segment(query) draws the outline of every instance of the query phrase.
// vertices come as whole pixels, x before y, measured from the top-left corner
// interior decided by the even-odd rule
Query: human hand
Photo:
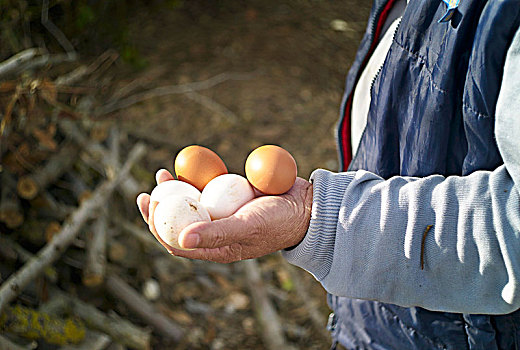
[[[301,178],[296,178],[295,184],[286,194],[275,196],[264,196],[258,197],[245,204],[235,213],[229,217],[209,222],[199,222],[191,224],[182,231],[179,236],[179,244],[185,248],[197,248],[193,250],[182,250],[176,249],[165,243],[158,235],[153,223],[153,217],[157,202],[150,203],[150,195],[143,193],[137,197],[137,204],[144,220],[148,223],[150,230],[158,241],[173,255],[194,259],[206,260],[225,263],[246,259],[258,257],[296,245],[302,241],[308,228],[311,216],[312,194],[312,184]],[[157,183],[172,180],[173,176],[167,170],[159,170],[156,175]]]

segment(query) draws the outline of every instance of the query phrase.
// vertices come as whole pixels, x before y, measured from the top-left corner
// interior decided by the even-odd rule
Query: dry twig
[[[63,346],[58,350],[102,350],[107,348],[112,342],[111,338],[105,334],[97,332],[91,331],[87,331],[85,337],[81,343],[75,346]]]
[[[76,54],[75,50],[73,46],[68,39],[60,29],[50,20],[48,16],[49,8],[49,0],[42,0],[41,21],[42,24],[54,37],[63,48],[66,52],[69,58],[72,59],[76,59]]]
[[[137,315],[141,317],[146,322],[152,326],[157,332],[166,337],[175,341],[179,341],[184,335],[184,331],[174,322],[156,310],[154,306],[145,299],[136,291],[119,277],[113,274],[108,276],[107,275],[106,284],[107,291],[114,297],[121,301]]]
[[[126,219],[116,215],[113,219],[124,231],[130,233],[134,238],[138,240],[144,245],[149,248],[157,250],[162,252],[167,256],[171,257],[167,250],[162,246],[158,240],[152,237],[151,233],[145,229],[131,222]]]
[[[77,81],[85,76],[90,74],[97,70],[101,67],[106,67],[110,65],[119,57],[118,53],[114,50],[109,49],[98,57],[94,62],[87,66],[83,65],[78,67],[72,71],[59,77],[54,80],[54,84],[58,87],[70,85],[76,83]]]
[[[39,197],[38,197],[30,203],[37,209],[38,217],[44,217],[58,221],[62,221],[66,219],[73,211],[76,208],[59,202],[47,191],[41,193]]]
[[[112,127],[109,133],[109,148],[107,151],[106,158],[103,158],[105,162],[105,167],[115,172],[120,168],[120,150],[121,136],[118,128]],[[130,176],[121,183],[119,187],[123,195],[128,199],[133,201],[139,193],[143,191],[143,187],[133,176]]]
[[[92,192],[90,188],[83,179],[77,170],[73,169],[72,171],[65,173],[64,178],[70,185],[66,187],[71,190],[78,203],[80,203],[91,196]]]
[[[17,190],[20,196],[25,199],[34,199],[38,193],[54,182],[67,170],[75,163],[79,152],[79,148],[71,144],[61,145],[60,151],[52,156],[46,163],[44,166],[36,170],[31,174],[20,178],[17,185]]]
[[[86,258],[85,267],[83,271],[83,279],[82,277],[83,284],[89,287],[93,287],[101,285],[104,279],[106,267],[106,249],[108,225],[107,211],[101,210],[97,218],[92,226],[91,238],[87,241]]]
[[[29,252],[19,244],[6,237],[0,236],[0,245],[4,249],[8,249],[13,252],[14,257],[12,258],[18,259],[22,262],[26,262],[30,260],[34,255]],[[58,275],[56,270],[51,266],[47,266],[43,271],[46,277],[51,281],[56,281]]]
[[[204,95],[200,94],[196,92],[190,92],[185,95],[195,102],[196,102],[208,109],[226,118],[228,122],[234,124],[238,122],[239,120],[238,116],[233,112],[223,105],[208,97]]]
[[[248,259],[250,260],[245,260],[241,263],[244,268],[248,286],[253,300],[257,319],[261,325],[263,342],[267,349],[272,350],[285,349],[289,349],[290,345],[286,341],[280,319],[268,296],[266,288],[262,281],[260,269],[256,260],[254,259]]]
[[[257,73],[222,73],[206,80],[197,82],[159,87],[135,94],[127,97],[123,99],[111,102],[97,109],[94,114],[97,117],[111,113],[131,106],[149,99],[163,96],[188,93],[208,89],[227,81],[234,80],[248,80],[254,77]]]
[[[29,48],[18,53],[14,55],[0,64],[0,78],[9,74],[18,69],[19,66],[30,60],[37,55],[43,50],[39,48]]]
[[[21,72],[37,69],[47,65],[57,65],[66,62],[73,62],[78,58],[74,55],[62,54],[46,54],[34,58],[22,64],[15,69],[12,73],[17,74]]]
[[[312,322],[312,324],[316,332],[325,339],[330,339],[330,335],[325,326],[326,322],[326,316],[320,313],[315,303],[312,298],[309,294],[306,287],[301,283],[297,281],[301,279],[297,272],[296,267],[290,264],[284,259],[280,257],[280,261],[282,262],[282,266],[287,270],[292,280],[295,281],[294,286],[296,293],[301,300],[303,305],[305,305],[305,309],[308,313]]]
[[[72,120],[61,120],[59,123],[59,128],[70,138],[74,140],[80,147],[84,149],[95,158],[101,161],[105,168],[108,175],[112,176],[121,166],[119,161],[115,159],[112,152],[109,152],[103,145],[91,141]],[[120,189],[127,198],[135,199],[137,195],[140,191],[142,186],[128,173],[126,177],[119,185]]]

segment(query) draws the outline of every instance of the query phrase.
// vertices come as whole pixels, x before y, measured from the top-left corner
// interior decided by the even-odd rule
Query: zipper
[[[369,93],[370,93],[370,96],[372,96],[373,88],[374,85],[376,80],[381,72],[384,65],[386,61],[386,57],[385,59],[381,65],[379,67],[371,82]],[[402,18],[399,18],[398,23],[394,31],[392,38],[392,43],[394,42],[396,38],[397,32],[399,29],[401,22]]]
[[[350,144],[350,112],[354,90],[358,80],[376,46],[376,43],[380,35],[380,30],[386,19],[390,10],[393,6],[396,0],[390,0],[378,7],[374,16],[370,17],[368,26],[370,35],[372,36],[370,46],[358,70],[354,85],[348,96],[345,98],[337,135],[339,147],[339,159],[340,171],[346,170],[345,167],[352,159],[352,150]]]

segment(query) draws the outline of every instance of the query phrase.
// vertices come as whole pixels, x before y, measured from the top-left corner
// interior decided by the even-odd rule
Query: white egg
[[[155,187],[151,193],[150,201],[155,201],[160,202],[164,198],[171,195],[186,196],[194,199],[199,202],[200,198],[201,192],[196,188],[190,184],[179,180],[170,180],[161,183]]]
[[[180,247],[178,240],[178,236],[183,229],[192,223],[204,221],[211,221],[210,213],[197,201],[192,198],[185,196],[172,195],[162,199],[157,206],[154,213],[154,224],[158,234],[162,240],[174,248],[186,250]]]
[[[245,177],[235,174],[225,174],[217,177],[210,181],[205,187],[202,192],[200,199],[201,204],[209,211],[212,219],[218,219],[230,216],[246,203],[254,198],[255,196],[253,188]]]

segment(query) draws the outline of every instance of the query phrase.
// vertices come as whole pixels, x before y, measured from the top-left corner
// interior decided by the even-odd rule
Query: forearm
[[[311,272],[331,294],[367,299],[373,299],[405,306],[420,306],[434,310],[479,313],[506,313],[520,307],[517,289],[519,285],[515,278],[520,272],[520,197],[504,166],[492,172],[478,172],[466,177],[452,177],[432,176],[425,178],[396,177],[385,181],[376,175],[363,171],[334,174],[320,169],[313,174],[314,193],[313,212],[310,226],[304,241],[292,250],[283,253],[289,261]],[[421,266],[421,256],[424,260],[424,270]]]

